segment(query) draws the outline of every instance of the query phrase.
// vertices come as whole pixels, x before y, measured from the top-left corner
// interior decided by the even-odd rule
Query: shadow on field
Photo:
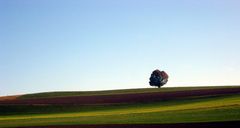
[[[87,96],[79,96],[63,97],[49,98],[29,99],[22,99],[10,100],[0,101],[0,105],[35,105],[33,104],[42,105],[74,105],[72,104],[79,105],[84,105],[105,104],[113,104],[130,103],[149,102],[165,100],[169,100],[183,98],[189,97],[204,96],[214,96],[218,95],[235,94],[239,94],[240,92],[240,88],[226,88],[224,89],[211,89],[197,90],[185,91],[165,92],[157,92],[147,93],[129,94],[125,94],[107,95]]]
[[[240,125],[240,121],[231,121],[227,122],[216,122],[198,123],[185,123],[167,124],[106,124],[88,125],[75,125],[51,126],[45,126],[27,127],[17,127],[20,128],[238,128]]]

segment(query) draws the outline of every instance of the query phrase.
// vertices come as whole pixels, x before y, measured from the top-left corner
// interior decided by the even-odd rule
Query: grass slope
[[[236,94],[215,96],[197,97],[186,98],[179,100],[169,100],[156,102],[128,104],[110,105],[73,106],[55,105],[54,106],[50,105],[39,106],[37,105],[28,105],[22,106],[16,105],[8,105],[0,106],[0,127],[32,126],[62,125],[85,124],[140,124],[171,123],[201,122],[224,121],[240,121],[240,93]],[[201,88],[180,88],[183,89],[189,89],[190,92],[193,89],[203,89]],[[174,91],[179,90],[179,88],[170,88]],[[140,92],[144,91],[147,92],[147,90],[133,90]],[[131,89],[125,92],[128,93],[133,91]],[[162,90],[165,91],[169,91],[171,90]],[[160,90],[159,88],[154,90]],[[125,93],[121,90],[120,92]]]
[[[78,96],[86,96],[103,95],[108,95],[125,94],[129,94],[142,93],[159,92],[168,92],[181,91],[190,90],[188,91],[194,90],[211,89],[229,88],[239,88],[239,86],[205,86],[201,87],[164,87],[160,89],[154,88],[146,88],[132,89],[114,90],[96,91],[71,91],[53,92],[48,92],[29,94],[23,95],[18,97],[18,98],[23,99],[29,99],[46,98],[61,97]]]

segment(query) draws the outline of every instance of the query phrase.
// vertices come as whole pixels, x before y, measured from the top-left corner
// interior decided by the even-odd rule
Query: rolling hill
[[[226,125],[229,127],[233,125],[239,125],[240,117],[240,86],[220,86],[218,87],[192,87],[162,88],[159,89],[155,88],[133,89],[119,90],[99,91],[77,92],[49,92],[33,94],[29,94],[18,96],[4,97],[0,97],[0,127],[72,127],[135,127],[149,127],[153,125],[156,127],[171,127],[188,127],[192,126],[196,127],[200,126],[204,127],[208,126],[219,127]]]

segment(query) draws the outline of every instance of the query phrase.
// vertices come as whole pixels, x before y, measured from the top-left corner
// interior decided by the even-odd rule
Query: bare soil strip
[[[240,88],[227,88],[223,89],[210,89],[185,91],[165,92],[156,92],[148,93],[128,94],[109,95],[89,96],[81,96],[63,97],[49,98],[29,99],[17,99],[0,101],[0,105],[35,105],[33,104],[42,105],[74,105],[72,104],[80,105],[84,105],[105,104],[113,104],[126,103],[147,102],[157,101],[174,99],[198,96],[213,96],[229,94],[240,94]]]
[[[16,100],[17,98],[21,96],[22,95],[15,95],[13,96],[6,96],[0,97],[0,101],[12,100]]]
[[[198,123],[185,123],[167,124],[109,124],[85,125],[73,125],[55,126],[41,126],[23,127],[17,127],[20,128],[238,128],[240,125],[240,121],[231,121],[227,122],[216,122]]]

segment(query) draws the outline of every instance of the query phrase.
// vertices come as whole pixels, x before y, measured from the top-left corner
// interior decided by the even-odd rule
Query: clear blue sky
[[[111,0],[0,0],[0,95],[7,95],[29,93],[48,91],[73,91],[130,88],[136,88],[149,87],[148,80],[151,72],[155,69],[165,70],[169,75],[169,82],[165,87],[180,86],[191,86],[224,85],[240,84],[240,12],[240,2],[237,0],[117,0],[119,1]]]

